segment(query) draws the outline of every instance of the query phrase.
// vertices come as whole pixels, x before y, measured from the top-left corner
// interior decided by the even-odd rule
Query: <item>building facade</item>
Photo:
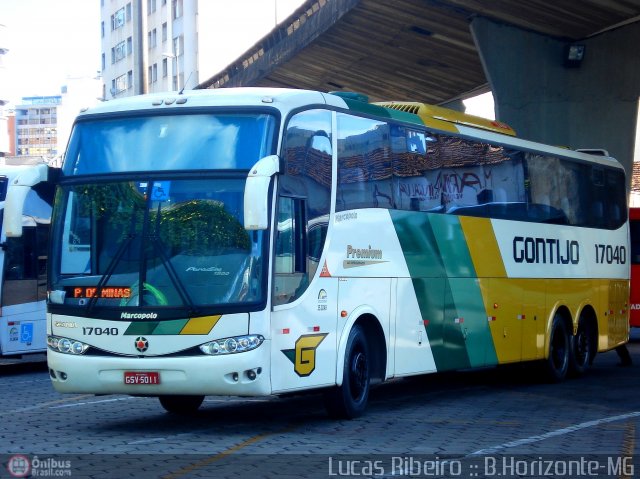
[[[161,91],[179,90],[186,86],[192,88],[198,84],[199,76],[197,56],[198,48],[197,30],[198,12],[198,0],[101,0],[101,19],[103,96],[107,100],[114,98]],[[191,54],[184,54],[187,48]]]
[[[147,93],[191,89],[228,66],[257,41],[287,17],[304,0],[101,0],[101,64],[103,83],[103,100]]]
[[[15,142],[15,155],[20,157],[29,156],[44,157],[49,163],[56,163],[64,153],[75,117],[81,109],[93,106],[99,101],[101,85],[99,78],[67,78],[66,84],[61,87],[58,95],[23,97],[21,103],[15,106],[14,118],[15,122],[14,134]]]
[[[4,59],[9,50],[8,45],[8,35],[6,26],[0,23],[0,157],[12,154],[9,132],[9,117],[7,107],[8,102],[9,104],[9,98],[3,98],[3,92],[7,92],[6,84],[8,80]]]
[[[15,106],[15,116],[16,152],[17,156],[38,156],[52,158],[59,154],[58,137],[58,111],[62,101],[62,95],[46,96],[23,97],[22,104]]]

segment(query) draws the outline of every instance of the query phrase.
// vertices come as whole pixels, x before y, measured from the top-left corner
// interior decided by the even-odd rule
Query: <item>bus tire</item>
[[[552,382],[559,382],[565,379],[568,373],[571,354],[571,342],[568,329],[566,323],[561,315],[557,314],[553,317],[549,342],[549,353],[546,362],[546,377]]]
[[[187,414],[192,413],[198,410],[204,400],[204,396],[190,395],[166,395],[158,397],[161,405],[167,412],[175,414]]]
[[[356,325],[350,331],[346,346],[342,385],[326,392],[324,396],[325,404],[329,416],[341,419],[352,419],[362,415],[367,405],[370,387],[371,367],[371,359],[369,355],[369,347],[365,333],[360,326]]]
[[[594,347],[593,329],[587,318],[581,317],[578,323],[578,328],[576,334],[572,339],[570,367],[570,373],[574,376],[580,376],[584,374],[590,366],[592,358],[595,354]]]

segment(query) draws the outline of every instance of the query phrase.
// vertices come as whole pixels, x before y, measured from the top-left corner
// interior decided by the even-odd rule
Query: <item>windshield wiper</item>
[[[177,274],[177,273],[165,251],[164,245],[159,235],[161,211],[161,204],[159,201],[155,222],[155,234],[150,234],[149,237],[168,274],[169,278],[179,295],[183,303],[189,307],[191,313],[197,314],[200,311],[195,306],[188,293]]]

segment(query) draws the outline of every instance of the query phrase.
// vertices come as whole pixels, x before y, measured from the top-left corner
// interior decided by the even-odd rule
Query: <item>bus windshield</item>
[[[276,121],[275,116],[256,112],[242,113],[226,113],[178,114],[154,116],[143,116],[81,121],[74,126],[63,168],[63,175],[86,175],[117,172],[213,169],[249,169],[261,158],[271,153]]]
[[[56,210],[57,236],[62,245],[61,254],[52,271],[52,290],[65,293],[57,300],[68,306],[84,308],[103,307],[160,309],[164,307],[205,313],[207,309],[236,306],[259,303],[263,300],[262,271],[263,232],[247,232],[243,226],[243,206],[244,178],[161,178],[157,176],[134,180],[66,186],[61,188],[63,207]]]

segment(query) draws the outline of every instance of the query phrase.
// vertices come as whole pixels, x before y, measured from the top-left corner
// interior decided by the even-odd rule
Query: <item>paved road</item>
[[[631,462],[639,452],[640,414],[640,335],[635,333],[629,348],[635,365],[621,368],[615,352],[601,354],[586,377],[552,385],[539,381],[531,367],[517,367],[397,380],[374,388],[366,416],[352,421],[328,420],[317,395],[247,399],[208,397],[198,413],[184,418],[166,414],[156,399],[122,396],[59,395],[52,388],[43,362],[0,367],[1,424],[0,437],[1,477],[8,477],[7,464],[18,476],[27,470],[35,476],[115,478],[266,477],[517,477],[640,477],[640,464]]]

